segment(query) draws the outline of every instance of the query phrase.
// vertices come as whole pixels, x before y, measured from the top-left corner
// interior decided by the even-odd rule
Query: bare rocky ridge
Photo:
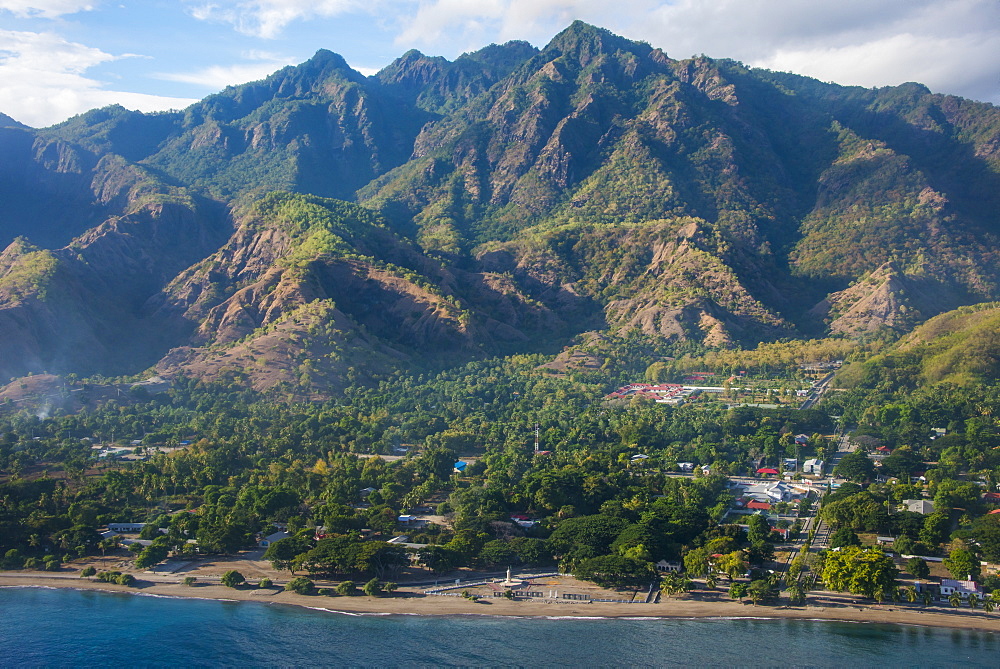
[[[825,320],[830,333],[852,336],[869,334],[883,329],[900,333],[908,331],[928,317],[947,310],[949,306],[961,302],[963,297],[952,288],[925,275],[908,275],[892,263],[885,263],[869,275],[861,279],[847,289],[831,294],[812,309],[811,315]]]

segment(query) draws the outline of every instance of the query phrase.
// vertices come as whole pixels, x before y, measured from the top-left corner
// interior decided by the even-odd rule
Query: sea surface
[[[595,666],[902,666],[1000,666],[1000,635],[989,632],[939,629],[911,626],[792,620],[740,619],[668,619],[508,618],[483,616],[350,615],[334,611],[336,600],[318,601],[332,610],[312,609],[273,604],[186,599],[63,589],[0,587],[0,665],[7,667],[34,666],[112,667],[161,666],[179,667],[222,666],[432,666],[444,665]]]

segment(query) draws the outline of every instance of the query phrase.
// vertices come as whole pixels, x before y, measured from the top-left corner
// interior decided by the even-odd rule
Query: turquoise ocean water
[[[46,588],[0,588],[0,665],[7,666],[360,666],[496,665],[629,666],[1000,666],[1000,634],[903,626],[812,621],[737,619],[682,620],[670,619],[550,619],[473,616],[450,617],[353,615],[278,605],[170,598]],[[316,602],[334,609],[336,599]]]

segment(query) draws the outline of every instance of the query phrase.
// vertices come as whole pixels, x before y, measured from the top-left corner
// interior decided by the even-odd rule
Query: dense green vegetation
[[[340,535],[366,527],[387,535],[395,530],[397,513],[433,497],[446,498],[454,516],[453,529],[432,531],[421,539],[446,551],[426,558],[453,564],[501,564],[508,559],[541,564],[556,557],[571,563],[613,551],[619,555],[680,559],[681,547],[695,541],[727,509],[730,499],[717,476],[693,482],[665,477],[678,460],[692,459],[732,472],[756,467],[756,458],[788,455],[790,441],[779,433],[829,427],[822,414],[747,409],[733,412],[694,405],[676,408],[648,405],[612,408],[600,402],[601,388],[535,372],[536,360],[526,357],[471,365],[430,378],[399,377],[374,389],[355,388],[340,401],[317,405],[283,405],[244,390],[183,383],[146,401],[42,420],[21,416],[10,419],[0,452],[3,470],[13,476],[4,486],[4,550],[82,554],[101,550],[94,528],[111,520],[141,518],[169,530],[138,556],[144,564],[156,564],[170,550],[190,550],[187,538],[197,538],[201,552],[230,552],[247,545],[274,520],[309,528],[319,524]],[[102,438],[114,432],[144,434],[144,445],[194,440],[189,448],[132,465],[108,464],[103,475],[83,476],[92,463],[88,437]],[[297,545],[303,550],[283,558],[314,572],[381,571],[370,562],[391,565],[396,558],[364,552],[366,543],[328,544],[343,538]],[[389,451],[398,443],[421,451],[397,462],[358,458],[356,452]],[[518,511],[542,518],[540,528],[525,534],[509,522],[509,513]],[[451,471],[457,452],[482,457],[456,480]],[[60,478],[25,476],[46,461],[66,472]],[[542,424],[541,446],[552,454],[535,457],[531,451],[531,427]],[[611,524],[601,543],[593,543],[588,519]],[[630,463],[628,455],[639,452],[651,454],[641,466]],[[361,489],[370,487],[366,509],[356,509]],[[164,514],[184,507],[197,512]]]
[[[63,561],[112,549],[95,531],[110,521],[145,521],[152,544],[136,554],[136,567],[153,567],[171,554],[232,553],[273,532],[273,523],[286,523],[291,536],[272,544],[265,555],[275,567],[316,577],[382,581],[395,578],[411,561],[403,547],[385,542],[400,531],[397,515],[430,503],[448,522],[408,531],[417,563],[438,574],[464,566],[494,569],[513,564],[555,566],[609,587],[641,586],[655,577],[652,562],[683,562],[688,577],[735,579],[773,559],[771,527],[763,516],[727,517],[734,500],[724,475],[747,474],[787,458],[827,457],[833,446],[821,436],[834,430],[833,414],[850,427],[861,449],[843,457],[834,473],[852,481],[824,497],[821,515],[835,530],[830,546],[867,551],[859,536],[893,535],[897,553],[944,556],[951,574],[976,574],[979,559],[1000,561],[1000,519],[982,493],[1000,481],[998,450],[1000,387],[925,383],[917,372],[890,363],[903,347],[848,364],[860,367],[851,389],[830,393],[821,409],[734,407],[705,398],[672,407],[641,400],[603,401],[607,386],[580,378],[545,373],[539,356],[500,358],[418,376],[398,375],[375,386],[353,386],[334,402],[291,405],[237,386],[180,380],[167,392],[108,403],[85,412],[42,419],[22,413],[6,417],[0,444],[1,549],[8,567],[22,567],[56,555]],[[888,597],[897,577],[880,552],[863,553],[865,560],[845,560],[846,553],[829,554],[820,562],[796,559],[786,583],[793,595],[809,585],[806,574],[821,578],[827,586],[877,598]],[[94,462],[90,440],[103,441],[113,434],[140,435],[151,457],[134,463]],[[776,357],[787,374],[796,375],[802,349],[789,345],[746,352],[746,363]],[[677,374],[718,359],[724,367],[741,357],[688,356]],[[711,476],[677,477],[680,461],[710,466]],[[935,504],[928,516],[904,509],[901,502],[924,496]],[[763,602],[776,593],[774,582],[764,580],[746,595]],[[833,356],[848,350],[818,342],[801,346]],[[408,451],[393,462],[362,454]],[[174,446],[183,441],[191,444],[168,454],[155,454],[156,445]],[[459,455],[475,459],[461,474],[452,469]],[[530,528],[512,522],[511,513],[538,519]],[[875,463],[865,454],[879,444],[888,449]],[[812,434],[807,446],[793,444],[793,435]],[[541,454],[535,454],[533,427],[538,424]],[[668,595],[685,584],[664,581]],[[860,564],[879,576],[857,572]]]

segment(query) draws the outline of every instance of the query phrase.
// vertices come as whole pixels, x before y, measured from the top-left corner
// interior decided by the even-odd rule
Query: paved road
[[[834,372],[831,372],[814,385],[808,397],[799,407],[803,410],[813,408],[827,389],[830,382],[834,376]]]
[[[822,519],[817,516],[816,530],[813,541],[811,551],[817,552],[821,550],[824,550],[829,546],[830,528]]]
[[[828,470],[832,472],[843,456],[856,450],[857,446],[850,441],[850,431],[845,431],[840,437],[837,450],[829,456],[827,465]]]

